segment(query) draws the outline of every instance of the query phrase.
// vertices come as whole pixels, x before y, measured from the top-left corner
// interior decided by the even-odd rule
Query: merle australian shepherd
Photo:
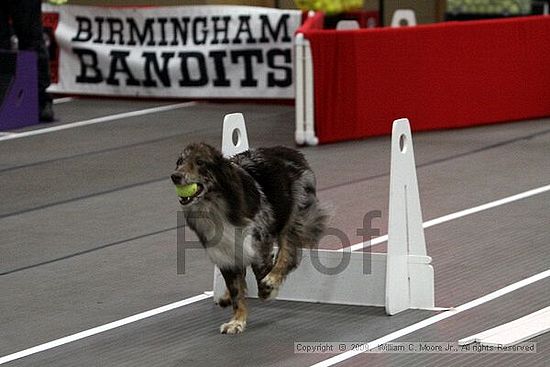
[[[218,302],[223,308],[232,304],[233,318],[220,326],[221,333],[234,334],[245,330],[247,316],[245,275],[247,267],[251,267],[257,281],[258,295],[261,299],[274,298],[289,272],[298,267],[300,248],[315,246],[321,238],[328,217],[316,198],[316,183],[314,174],[301,152],[289,148],[279,147],[253,149],[226,159],[218,150],[207,144],[201,143],[187,146],[177,161],[177,168],[170,177],[175,185],[197,184],[198,189],[192,197],[180,198],[187,224],[197,235],[212,262],[218,266],[225,281],[227,289],[224,296]],[[274,244],[279,248],[276,257],[272,255]]]

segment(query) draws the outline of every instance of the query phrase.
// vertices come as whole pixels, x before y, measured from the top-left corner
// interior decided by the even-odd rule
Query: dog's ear
[[[223,155],[220,150],[219,150],[212,146],[206,143],[202,142],[201,141],[200,146],[201,148],[209,153],[210,156],[215,163],[221,163],[224,159]]]

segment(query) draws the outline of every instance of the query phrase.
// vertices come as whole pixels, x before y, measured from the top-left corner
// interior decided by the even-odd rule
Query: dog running
[[[205,143],[195,143],[187,146],[178,158],[175,170],[170,177],[177,188],[192,187],[189,193],[179,197],[187,226],[195,232],[211,260],[220,270],[227,288],[224,296],[216,302],[222,307],[233,306],[233,318],[220,326],[220,332],[224,334],[236,334],[245,331],[248,312],[246,301],[246,268],[251,267],[257,282],[259,299],[275,298],[279,288],[289,273],[298,266],[300,255],[300,248],[316,246],[323,235],[328,216],[316,197],[316,178],[304,156],[296,150],[280,146],[276,147],[252,149],[228,158],[224,157],[220,151]],[[278,247],[277,255],[273,256],[274,245]]]

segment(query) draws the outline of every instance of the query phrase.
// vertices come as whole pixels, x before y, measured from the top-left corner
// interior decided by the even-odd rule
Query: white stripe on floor
[[[109,323],[71,335],[58,339],[30,348],[2,357],[0,357],[0,364],[6,363],[44,351],[98,334],[138,321],[194,303],[207,299],[213,296],[205,293],[147,311],[131,316]]]
[[[54,105],[59,104],[70,102],[75,100],[78,98],[72,97],[62,97],[64,98],[59,98],[53,99],[53,103]]]
[[[121,113],[113,115],[105,116],[91,119],[77,122],[60,125],[41,129],[32,130],[11,135],[0,137],[0,141],[4,141],[48,133],[84,126],[128,118],[173,110],[193,106],[197,104],[197,102],[186,102],[175,104],[150,108],[134,111]]]

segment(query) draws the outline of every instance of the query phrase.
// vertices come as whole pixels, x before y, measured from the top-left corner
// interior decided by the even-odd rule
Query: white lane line
[[[362,353],[362,350],[371,350],[383,344],[409,334],[426,327],[488,302],[543,279],[550,277],[550,270],[547,270],[512,284],[481,297],[463,304],[453,309],[431,317],[414,324],[362,345],[361,350],[354,350],[343,353],[310,366],[311,367],[329,367],[344,361]]]
[[[0,141],[4,141],[9,140],[48,133],[68,129],[111,121],[127,118],[162,112],[193,106],[197,104],[197,102],[185,102],[183,103],[174,104],[150,108],[134,111],[121,113],[113,115],[105,116],[91,119],[77,122],[60,125],[42,129],[37,129],[19,133],[16,135],[0,136]]]
[[[6,356],[0,357],[0,364],[6,363],[44,351],[98,334],[138,321],[166,312],[197,302],[213,297],[211,295],[205,294],[201,294],[196,296],[153,309],[109,323],[58,339],[23,350]]]
[[[533,189],[507,197],[487,203],[471,208],[463,210],[424,222],[422,227],[427,228],[443,223],[469,215],[490,209],[539,194],[550,191],[550,185],[546,185],[538,188]],[[364,248],[382,243],[388,240],[388,235],[382,235],[384,236],[377,237],[370,241],[363,242],[350,246],[349,251],[356,251]],[[344,249],[340,249],[342,252]]]
[[[385,242],[389,239],[387,233],[386,235],[380,236],[373,239],[372,240],[355,244],[349,247],[349,251],[357,251],[363,249],[363,248],[372,246],[380,244]],[[339,251],[344,251],[344,250],[348,251],[348,249],[346,248],[341,248],[343,249],[339,249]]]
[[[59,98],[53,99],[53,104],[60,104],[70,102],[77,99],[78,98],[72,97],[62,97],[64,98]]]

